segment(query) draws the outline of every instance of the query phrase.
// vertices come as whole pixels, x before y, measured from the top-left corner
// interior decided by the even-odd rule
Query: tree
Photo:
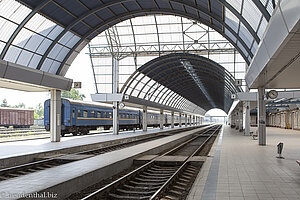
[[[80,93],[79,91],[73,88],[72,87],[71,91],[63,91],[61,95],[62,96],[60,97],[67,98],[75,100],[83,100],[85,97],[85,95]]]
[[[9,107],[8,103],[6,99],[3,99],[1,106],[2,107]]]
[[[24,103],[20,103],[17,105],[13,106],[13,108],[25,108],[26,107]]]
[[[35,110],[33,107],[29,107],[29,109],[34,109],[34,119],[40,119],[44,118],[44,108],[42,104],[43,103],[39,103],[36,107]]]

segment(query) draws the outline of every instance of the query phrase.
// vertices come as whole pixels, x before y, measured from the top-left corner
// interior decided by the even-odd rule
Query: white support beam
[[[258,88],[258,135],[259,145],[266,145],[266,107],[264,99],[265,89],[263,88]]]
[[[143,127],[143,131],[147,131],[147,106],[143,106],[143,124],[142,122]]]
[[[188,124],[187,114],[183,115],[185,116],[185,125],[187,128]]]
[[[112,57],[112,70],[113,68],[112,75],[112,82],[113,80],[112,87],[112,97],[119,95],[119,60],[114,57]],[[114,135],[118,135],[119,133],[119,100],[117,99],[111,99],[113,103],[113,133]]]
[[[248,101],[247,100],[244,104],[244,120],[245,118],[244,123],[244,127],[245,131],[244,134],[248,136],[250,135],[250,102]]]
[[[119,102],[113,102],[113,133],[114,135],[118,135],[119,133]]]
[[[163,109],[160,109],[160,129],[162,130],[164,126],[164,114]]]
[[[171,128],[174,128],[174,112],[172,110],[171,115]]]
[[[182,127],[182,113],[179,113],[179,127]]]
[[[60,142],[61,130],[61,92],[62,91],[53,89],[53,90],[50,91],[51,95],[50,106],[50,138],[51,142]]]

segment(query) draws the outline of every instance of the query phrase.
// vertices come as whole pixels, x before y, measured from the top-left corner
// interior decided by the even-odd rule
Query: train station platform
[[[300,131],[289,130],[277,128],[267,128],[267,146],[259,146],[257,140],[253,140],[251,136],[246,136],[234,129],[232,129],[228,126],[225,126],[222,132],[218,137],[213,146],[210,152],[210,156],[205,163],[195,182],[191,191],[187,199],[192,200],[281,200],[289,200],[300,199],[300,167],[296,162],[300,157],[299,147],[300,143]],[[284,144],[282,155],[285,159],[280,159],[276,158],[277,154],[277,144],[282,141]],[[258,128],[250,128],[254,131]]]
[[[170,127],[166,127],[162,130],[158,128],[149,128],[145,133],[143,130],[129,131],[124,131],[117,135],[113,135],[112,132],[108,133],[87,135],[83,136],[62,137],[60,142],[50,142],[49,138],[43,139],[27,140],[21,141],[0,143],[0,169],[17,165],[29,162],[31,162],[38,157],[44,156],[48,156],[54,154],[76,153],[77,152],[101,147],[99,145],[107,146],[108,145],[119,142],[132,141],[136,139],[141,139],[150,135],[148,134],[165,133],[171,130],[182,129],[188,128],[191,126],[185,127],[185,126],[181,128],[179,126],[172,129]]]
[[[79,191],[104,179],[106,179],[132,166],[134,159],[146,154],[153,155],[166,150],[175,145],[181,144],[183,142],[192,137],[192,135],[206,128],[204,127],[181,132],[177,134],[170,134],[169,136],[144,143],[94,156],[85,159],[72,162],[21,176],[2,181],[0,181],[0,199],[17,199],[18,195],[39,193],[40,194],[53,194],[58,199],[64,199],[69,195]]]

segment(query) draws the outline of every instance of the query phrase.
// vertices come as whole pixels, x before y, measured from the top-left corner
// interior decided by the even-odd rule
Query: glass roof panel
[[[249,48],[250,48],[252,40],[253,40],[253,38],[251,34],[245,26],[241,23],[240,26],[239,35],[241,38],[245,43],[248,47]]]
[[[5,18],[17,23],[21,23],[26,16],[31,12],[31,10],[25,6],[24,6],[16,1],[8,0],[3,0],[1,1],[0,2],[0,15]]]
[[[0,41],[0,55],[2,51],[5,46],[5,43]]]
[[[10,37],[16,29],[17,28],[17,24],[14,23],[0,17],[0,40],[6,42],[8,41]],[[1,31],[3,30],[5,29],[5,31]],[[0,14],[1,16],[1,12]]]
[[[22,50],[16,62],[16,63],[21,65],[26,66],[30,63],[29,62],[31,59],[33,55],[34,54],[30,52],[25,50]]]
[[[35,54],[34,54],[30,61],[28,65],[28,67],[35,68],[36,68],[42,57],[42,56]]]
[[[225,0],[233,7],[240,13],[241,13],[241,6],[242,0]]]
[[[239,21],[239,20],[229,9],[225,8],[225,23],[227,24],[236,32],[238,31]]]
[[[266,19],[264,18],[262,18],[262,21],[259,28],[257,33],[258,37],[262,39],[264,32],[268,23]]]
[[[15,63],[20,53],[21,53],[21,49],[17,47],[11,45],[8,50],[5,56],[4,60]]]
[[[255,4],[254,4],[252,0],[244,0],[243,10],[242,15],[255,31],[257,30],[259,22],[262,16],[262,14]]]

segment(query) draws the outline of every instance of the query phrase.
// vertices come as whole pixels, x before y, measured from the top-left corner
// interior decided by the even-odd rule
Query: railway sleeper
[[[137,197],[133,196],[128,196],[118,195],[113,193],[109,193],[109,196],[113,198],[114,199],[129,200],[136,200],[134,199],[139,200],[143,200],[143,199],[147,200],[152,196],[142,196],[144,197],[136,196]]]
[[[136,180],[146,182],[160,183],[164,183],[167,179],[168,181],[168,178],[163,179],[159,179],[159,180],[154,178],[153,176],[153,178],[149,178],[145,179],[143,178],[135,177],[134,180]]]
[[[141,196],[150,195],[154,194],[154,191],[142,191],[128,190],[120,189],[116,189],[117,192],[129,195],[133,195],[137,196],[135,195]]]
[[[155,175],[157,174],[148,175],[140,174],[139,177],[149,179],[149,178],[162,179],[167,179],[171,176],[167,175],[169,176]]]
[[[129,189],[136,190],[142,190],[142,191],[146,190],[150,190],[155,191],[159,189],[161,187],[159,186],[144,186],[146,187],[138,186],[133,186],[126,184],[124,184],[123,187],[125,187]]]
[[[149,169],[145,171],[148,172],[156,174],[173,174],[176,170],[169,171],[159,170],[158,170]]]
[[[168,195],[164,197],[159,200],[179,200],[181,199],[175,196]]]
[[[182,194],[182,190],[181,192],[173,189],[169,190],[168,193],[174,194],[176,196],[181,196]]]
[[[129,181],[131,184],[145,187],[150,186],[158,186],[159,185],[160,186],[164,184],[162,183],[148,182],[143,182]]]
[[[142,173],[145,175],[154,176],[170,176],[175,172],[167,173],[158,173],[156,172],[150,173],[146,171]]]

